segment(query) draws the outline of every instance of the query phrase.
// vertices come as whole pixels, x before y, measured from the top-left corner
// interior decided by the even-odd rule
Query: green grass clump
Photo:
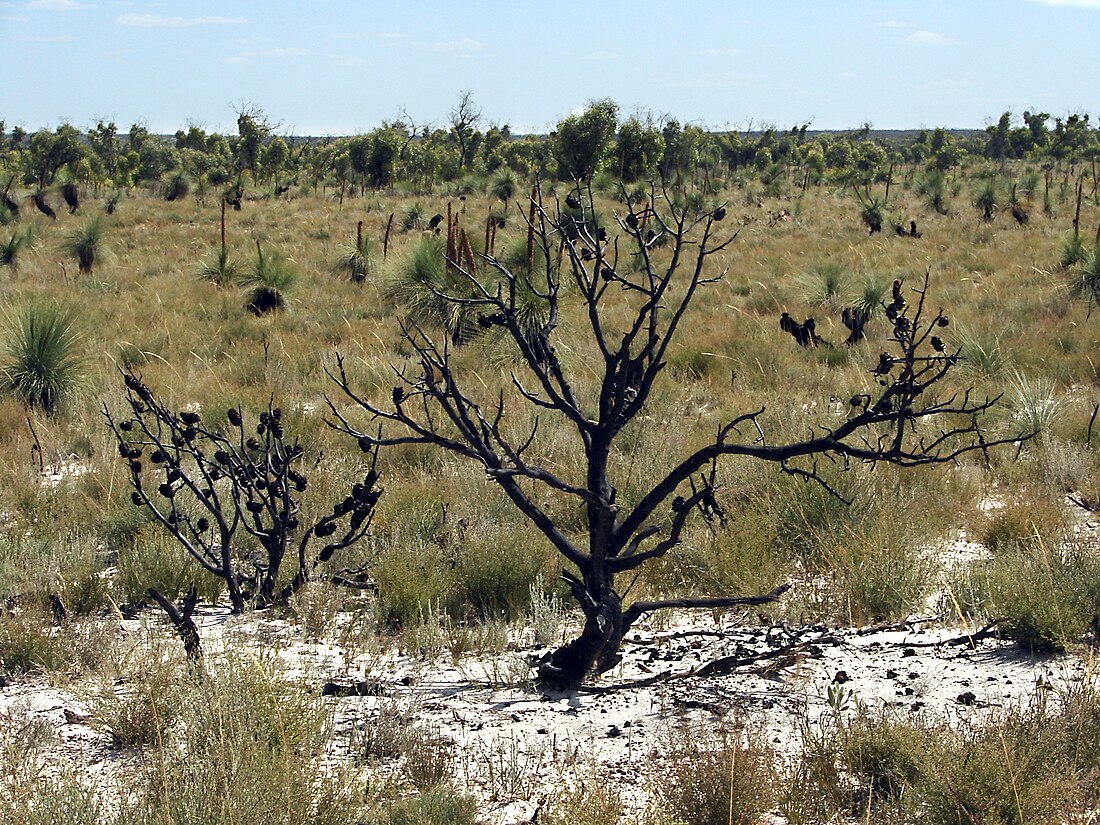
[[[1059,697],[1039,697],[1026,707],[1005,709],[980,722],[960,725],[941,721],[862,711],[849,721],[826,719],[821,736],[808,729],[807,757],[797,771],[788,797],[780,806],[790,822],[831,821],[837,815],[874,823],[911,822],[923,825],[960,825],[977,822],[1009,825],[1070,820],[1089,805],[1099,761],[1100,708],[1094,687],[1087,683]]]
[[[198,276],[219,286],[224,286],[232,283],[238,279],[240,269],[238,264],[232,257],[227,247],[222,246],[213,259],[200,262],[198,269]]]
[[[252,657],[232,652],[207,663],[205,672],[184,677],[176,724],[167,727],[157,758],[150,760],[134,809],[140,823],[207,823],[214,825],[258,825],[271,822],[286,825],[337,825],[360,820],[362,809],[359,784],[348,777],[323,771],[317,756],[327,726],[327,713],[319,697],[291,684],[279,670]]]
[[[17,268],[19,258],[24,251],[32,248],[34,241],[32,225],[28,225],[21,231],[15,229],[7,241],[0,242],[0,266],[9,266],[13,269]]]
[[[474,825],[478,821],[476,807],[472,799],[449,787],[444,787],[431,790],[409,798],[395,801],[384,807],[370,820],[371,825]]]
[[[384,285],[384,294],[389,301],[404,306],[410,318],[418,324],[442,327],[456,344],[466,342],[474,335],[477,328],[473,313],[467,307],[448,300],[445,296],[466,297],[471,287],[461,275],[449,271],[444,259],[445,249],[443,240],[433,235],[424,235]]]
[[[742,731],[723,733],[718,739],[704,731],[685,727],[673,735],[668,753],[670,757],[660,774],[653,792],[659,807],[682,821],[699,825],[728,825],[732,822],[754,822],[772,807],[776,796],[774,757],[760,735]]]
[[[107,253],[104,222],[101,214],[95,214],[67,236],[62,248],[64,253],[77,260],[79,271],[86,274],[92,273],[96,263],[101,261],[105,258]]]
[[[83,389],[87,372],[87,363],[82,351],[82,342],[78,327],[78,315],[74,309],[52,303],[34,302],[19,308],[9,320],[6,346],[7,356],[2,368],[7,388],[30,406],[37,407],[48,413],[54,413],[67,403],[75,401]]]
[[[341,245],[337,247],[337,256],[334,268],[336,274],[346,277],[354,283],[361,283],[368,279],[375,269],[373,246],[368,235],[362,233],[362,222],[360,222],[357,238],[354,245]]]
[[[277,255],[266,254],[257,240],[257,258],[252,270],[243,277],[242,283],[249,288],[246,297],[245,308],[254,315],[261,316],[286,309],[287,295],[297,281],[297,274],[286,261]]]

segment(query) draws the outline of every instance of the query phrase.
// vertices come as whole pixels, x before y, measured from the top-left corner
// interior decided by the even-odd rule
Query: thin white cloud
[[[873,24],[877,28],[895,29],[914,28],[913,24],[905,21],[889,20]]]
[[[707,72],[682,81],[672,82],[664,84],[667,88],[695,88],[699,89],[722,88],[727,88],[743,86],[752,80],[752,75],[746,72]]]
[[[288,47],[281,47],[262,51],[255,51],[245,52],[227,58],[225,62],[236,64],[247,64],[252,62],[256,59],[268,58],[277,59],[281,59],[301,57],[309,55],[309,50],[304,48]]]
[[[738,55],[742,53],[741,48],[707,48],[694,51],[693,55],[703,57],[717,57]]]
[[[26,5],[27,8],[62,11],[69,11],[89,8],[86,5],[75,2],[75,0],[31,0]]]
[[[470,38],[462,38],[457,40],[428,42],[424,41],[414,41],[412,45],[418,48],[435,53],[472,54],[484,50],[484,44],[480,41]]]
[[[48,43],[71,42],[75,40],[75,37],[71,35],[34,36],[29,35],[20,36],[20,39],[25,42],[40,43]]]
[[[9,22],[28,22],[30,18],[25,15],[18,15],[0,14],[0,21]]]
[[[939,33],[925,30],[919,30],[902,39],[900,42],[907,45],[928,46],[934,46],[938,47],[958,45],[959,41],[947,37]]]
[[[204,25],[237,25],[244,24],[248,21],[242,17],[234,17],[210,16],[187,18],[176,16],[161,16],[150,14],[129,13],[118,17],[115,22],[120,25],[143,28],[181,28]]]
[[[597,50],[586,55],[586,60],[599,61],[608,61],[621,59],[622,55],[614,51],[602,50]]]
[[[1042,5],[1060,7],[1080,8],[1091,9],[1100,9],[1100,0],[1031,0],[1031,2],[1036,2]]]

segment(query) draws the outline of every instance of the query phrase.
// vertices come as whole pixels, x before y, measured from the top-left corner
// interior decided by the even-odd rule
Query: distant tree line
[[[1098,132],[1087,113],[1052,119],[1048,113],[1026,111],[1018,124],[1008,112],[984,130],[960,135],[942,127],[885,139],[867,126],[847,132],[809,132],[808,124],[751,131],[710,132],[696,125],[639,114],[622,117],[618,105],[610,99],[594,100],[582,111],[563,118],[548,135],[514,135],[508,125],[486,124],[470,93],[465,91],[443,125],[420,125],[405,115],[356,136],[316,138],[281,134],[259,107],[244,107],[238,113],[236,134],[218,134],[191,123],[167,139],[136,123],[123,134],[115,123],[100,121],[85,132],[68,123],[30,133],[0,121],[0,170],[4,184],[43,188],[66,182],[113,189],[165,186],[183,176],[200,196],[210,187],[230,187],[246,179],[251,185],[279,190],[292,184],[345,197],[401,185],[421,190],[494,175],[567,180],[604,177],[630,183],[656,177],[709,188],[733,174],[757,175],[765,187],[797,186],[802,189],[824,183],[865,183],[885,179],[890,167],[907,164],[947,173],[975,159],[1003,162],[1014,159],[1095,164],[1100,155]]]

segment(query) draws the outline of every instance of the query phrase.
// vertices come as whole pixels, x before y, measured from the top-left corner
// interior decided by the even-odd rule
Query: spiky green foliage
[[[101,214],[95,214],[83,224],[71,232],[67,237],[63,245],[63,251],[68,255],[77,259],[80,272],[88,274],[92,273],[96,263],[102,261],[106,256],[105,231],[103,219]]]
[[[1073,291],[1076,295],[1086,298],[1088,302],[1090,315],[1093,306],[1100,301],[1100,246],[1085,255],[1083,259],[1073,270],[1075,277],[1072,286]]]
[[[286,261],[277,255],[265,254],[257,240],[257,259],[251,271],[243,278],[243,282],[249,289],[247,294],[245,308],[254,314],[260,316],[271,312],[285,309],[287,294],[297,280],[297,274]]]
[[[7,241],[0,243],[0,266],[10,266],[14,269],[18,264],[18,258],[23,251],[33,247],[33,225],[27,225],[22,231],[15,230]]]
[[[831,261],[819,265],[811,272],[804,274],[798,281],[807,303],[813,305],[833,305],[842,301],[846,288],[847,277],[843,266],[837,262]]]
[[[227,247],[220,247],[215,257],[208,261],[201,261],[198,267],[198,277],[210,281],[220,286],[225,286],[238,279],[240,268],[236,260],[231,257]]]
[[[191,191],[191,182],[189,177],[182,171],[176,171],[169,175],[165,182],[165,199],[168,201],[175,201],[183,198]]]
[[[464,343],[474,334],[476,324],[467,307],[448,300],[443,296],[465,296],[470,287],[462,276],[448,271],[444,258],[445,252],[444,241],[433,235],[424,236],[385,284],[384,293],[387,299],[406,308],[409,318],[416,323],[439,326],[445,329],[454,343]]]
[[[337,275],[344,276],[356,283],[362,283],[371,275],[375,266],[374,261],[373,246],[368,235],[361,233],[354,244],[338,245],[337,250],[337,257],[334,268]]]
[[[882,312],[890,289],[888,281],[877,279],[869,276],[863,283],[853,305],[856,309],[864,313],[870,318]]]
[[[6,349],[7,358],[3,367],[4,381],[8,388],[29,405],[54,413],[80,393],[86,374],[86,366],[81,347],[77,314],[73,309],[50,303],[32,303],[21,308],[9,319]]]
[[[509,168],[503,168],[491,178],[489,185],[489,193],[493,196],[506,204],[514,195],[518,184],[514,174]]]
[[[1078,233],[1074,233],[1063,240],[1061,248],[1060,266],[1064,269],[1069,269],[1086,261],[1089,255],[1089,253],[1082,236]]]
[[[407,231],[424,229],[426,225],[425,212],[425,208],[418,202],[406,205],[403,209],[401,216],[401,223],[403,230]]]
[[[929,207],[939,214],[947,216],[949,209],[947,185],[944,174],[936,169],[926,173],[917,180],[916,187],[917,194],[926,200]]]
[[[987,178],[983,183],[975,195],[974,204],[977,209],[981,210],[983,222],[991,222],[998,208],[998,195],[996,181],[992,178]]]

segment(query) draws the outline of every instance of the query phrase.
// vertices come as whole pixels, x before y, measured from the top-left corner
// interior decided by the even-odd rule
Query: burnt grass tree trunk
[[[300,467],[303,451],[297,440],[289,439],[283,427],[281,410],[272,405],[250,426],[239,408],[230,408],[215,424],[205,423],[199,412],[169,410],[133,372],[126,370],[123,374],[126,390],[127,414],[117,419],[106,406],[102,412],[117,441],[120,455],[127,461],[134,505],[145,508],[181,544],[202,569],[224,581],[233,612],[240,613],[250,604],[265,606],[283,603],[339,551],[365,537],[380,492],[375,469],[376,451],[367,445],[365,475],[324,515],[311,524],[302,524],[300,501],[309,483]],[[337,584],[354,585],[367,581],[360,570],[341,570],[328,575]],[[295,566],[293,574],[280,575],[288,555]]]
[[[847,415],[808,423],[806,440],[774,444],[765,437],[763,407],[716,424],[713,439],[674,462],[635,500],[620,500],[614,479],[623,469],[613,461],[613,447],[624,427],[641,413],[666,362],[666,354],[697,294],[722,277],[710,271],[711,259],[735,239],[717,234],[725,209],[692,213],[673,206],[673,194],[655,185],[646,203],[631,205],[607,227],[598,224],[590,188],[577,187],[567,200],[585,214],[564,231],[561,207],[545,201],[538,187],[532,196],[529,222],[545,263],[536,273],[514,273],[492,256],[485,256],[496,281],[475,278],[455,261],[450,263],[467,278],[474,297],[443,296],[503,328],[521,357],[508,389],[485,394],[478,376],[460,374],[444,337],[408,321],[401,328],[418,364],[396,372],[396,384],[383,400],[361,394],[349,382],[344,359],[338,356],[330,374],[344,395],[341,405],[330,399],[331,425],[357,439],[363,448],[426,443],[478,464],[568,562],[564,576],[585,617],[579,636],[553,652],[539,665],[539,680],[545,687],[575,689],[590,675],[611,669],[619,660],[620,643],[632,624],[644,615],[666,607],[707,608],[774,602],[788,587],[782,584],[767,594],[639,601],[625,607],[618,580],[677,548],[692,514],[715,512],[716,467],[725,456],[741,456],[773,463],[782,471],[828,486],[815,470],[815,458],[911,466],[950,462],[963,454],[1004,442],[984,437],[978,419],[997,399],[973,400],[968,392],[937,401],[933,391],[959,360],[934,333],[949,325],[945,314],[926,308],[927,275],[912,307],[898,289],[887,314],[892,323],[891,352],[883,352],[867,379],[868,391],[853,397]],[[564,418],[584,458],[584,471],[567,478],[554,463],[540,458],[538,416]],[[588,336],[596,363],[574,367],[561,358],[554,342],[563,301],[576,300],[584,307],[582,330],[573,334]],[[546,498],[573,500],[585,509],[585,529],[573,532],[556,523]],[[517,295],[534,292],[544,304],[543,320],[535,336],[519,322]],[[517,437],[509,424],[512,407],[537,414],[534,425]],[[582,394],[574,374],[595,369],[596,389]],[[585,344],[572,340],[569,349],[583,352]]]

